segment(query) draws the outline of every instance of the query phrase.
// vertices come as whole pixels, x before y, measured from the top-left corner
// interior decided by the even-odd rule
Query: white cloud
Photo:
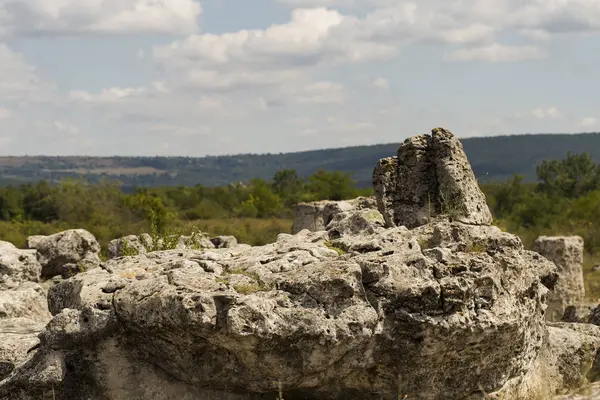
[[[54,127],[56,132],[57,133],[62,136],[75,136],[79,135],[80,131],[80,130],[77,126],[61,121],[54,121],[53,124]]]
[[[539,59],[547,57],[547,53],[539,47],[526,45],[520,46],[511,46],[494,43],[494,44],[478,47],[461,49],[450,52],[446,57],[447,61],[461,62],[480,61],[496,63],[503,62],[513,62]]]
[[[33,102],[45,101],[49,99],[49,93],[53,88],[49,85],[41,80],[38,76],[35,68],[27,63],[21,54],[16,53],[5,44],[0,42],[0,100],[16,102],[26,100]]]
[[[598,121],[596,118],[592,117],[585,117],[579,122],[578,126],[588,128],[593,127],[598,125]]]
[[[212,34],[192,35],[166,46],[158,46],[154,48],[154,56],[158,63],[171,73],[170,76],[180,81],[184,85],[210,90],[232,90],[242,88],[277,86],[283,83],[297,83],[303,80],[308,83],[307,72],[312,68],[348,62],[361,62],[386,58],[395,52],[394,46],[361,39],[350,34],[357,19],[345,16],[334,10],[316,8],[314,9],[297,9],[292,11],[290,22],[271,26],[264,30],[245,30],[218,35]]]
[[[80,33],[124,34],[149,33],[188,34],[198,31],[197,20],[201,12],[201,7],[199,3],[192,0],[0,0],[0,23],[3,19],[10,29],[17,33],[71,34]]]
[[[372,83],[373,86],[378,89],[384,91],[386,91],[390,89],[390,85],[388,81],[384,78],[380,77],[377,77]]]
[[[531,113],[535,118],[540,119],[555,119],[562,118],[563,116],[561,112],[555,107],[542,108],[541,107],[534,109]]]
[[[86,91],[78,90],[69,91],[69,97],[74,100],[79,100],[87,102],[115,102],[131,100],[137,100],[145,98],[152,97],[170,92],[164,81],[155,81],[148,87],[140,87],[136,88],[126,87],[114,87],[103,89],[99,94],[93,94]]]

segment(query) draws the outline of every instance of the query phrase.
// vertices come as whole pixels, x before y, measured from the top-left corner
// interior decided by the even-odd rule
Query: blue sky
[[[97,155],[189,155],[283,152],[353,145],[395,142],[442,125],[462,137],[523,133],[587,132],[600,130],[600,72],[600,0],[243,0],[0,0],[0,154]]]

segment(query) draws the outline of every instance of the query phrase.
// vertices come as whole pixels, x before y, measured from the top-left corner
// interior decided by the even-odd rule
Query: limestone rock
[[[22,250],[17,248],[12,244],[8,242],[0,241],[0,290],[15,288],[22,283],[27,281],[38,282],[41,275],[42,267],[37,259],[35,250]]]
[[[261,247],[215,245],[212,249],[184,248],[110,259],[100,267],[58,282],[48,293],[48,306],[54,317],[39,335],[39,346],[0,381],[0,398],[74,400],[100,399],[127,400],[211,398],[245,400],[276,398],[280,389],[285,400],[406,399],[412,400],[506,398],[518,400],[547,399],[598,379],[600,328],[590,324],[550,324],[546,319],[548,294],[558,286],[558,266],[536,252],[525,250],[519,238],[490,225],[491,216],[458,140],[440,127],[430,136],[417,136],[406,141],[395,158],[379,163],[374,175],[378,212],[369,203],[331,202],[300,206],[294,235],[281,233],[275,242]]]
[[[553,292],[549,295],[547,316],[549,320],[556,321],[560,321],[564,314],[566,307],[571,305],[578,306],[583,302],[585,295],[585,290],[583,276],[583,257],[584,243],[582,238],[578,236],[562,237],[558,237],[540,236],[534,243],[533,249],[554,263],[558,268],[559,279]]]
[[[108,245],[108,252],[109,258],[114,258],[128,255],[145,254],[150,249],[152,249],[153,241],[150,235],[146,233],[139,235],[128,235],[121,238],[111,240]]]
[[[329,201],[329,200],[306,203],[300,203],[295,206],[294,213],[294,221],[292,229],[293,234],[297,233],[305,229],[312,231],[323,231],[336,215],[342,212],[358,209],[376,209],[376,202],[374,198],[359,197],[355,199],[340,201]]]
[[[181,249],[207,249],[216,248],[210,237],[207,233],[200,233],[196,232],[189,236],[180,236],[176,248]]]
[[[458,233],[429,238],[435,231],[452,231],[439,221],[433,227],[412,232],[405,228],[382,229],[383,217],[365,218],[370,209],[338,214],[339,240],[376,242],[378,247],[354,249],[342,254],[332,247],[328,232],[302,231],[296,235],[281,234],[276,242],[262,247],[236,247],[205,250],[180,249],[109,260],[99,268],[68,278],[50,289],[48,300],[54,318],[40,336],[41,344],[35,355],[19,366],[0,384],[0,393],[43,393],[54,385],[57,399],[109,398],[113,399],[172,398],[202,398],[208,386],[221,398],[259,399],[261,395],[275,398],[280,382],[285,398],[330,399],[354,398],[360,393],[363,398],[397,398],[398,388],[411,399],[463,399],[483,388],[489,394],[516,384],[511,379],[524,376],[534,365],[546,343],[545,300],[548,290],[541,280],[557,268],[542,256],[523,250],[519,241],[495,228],[453,223]],[[490,246],[469,250],[451,240],[463,243],[487,236]],[[367,231],[358,231],[352,221],[368,221]]]
[[[125,256],[129,256],[141,254],[145,254],[149,252],[161,250],[172,247],[178,249],[209,249],[215,247],[208,234],[204,233],[197,233],[187,236],[183,235],[179,236],[170,236],[167,243],[163,237],[159,239],[156,244],[149,234],[144,233],[138,236],[136,235],[130,235],[110,241],[108,248],[109,258],[113,258]]]
[[[38,334],[42,331],[45,325],[51,318],[46,299],[46,293],[39,284],[32,282],[24,282],[18,288],[0,291],[0,381],[4,378],[26,359],[30,350],[39,344]]]
[[[0,381],[7,376],[28,357],[28,353],[37,346],[40,342],[38,335],[43,330],[45,323],[36,322],[28,318],[0,318]]]
[[[37,250],[37,256],[38,260],[42,266],[42,276],[48,278],[58,275],[67,276],[80,272],[86,269],[97,267],[100,263],[99,252],[100,254],[100,245],[91,233],[83,229],[71,229],[53,235],[45,236],[40,235],[28,237],[28,247]]]
[[[423,225],[440,215],[446,216],[453,220],[468,224],[483,225],[491,225],[492,218],[483,193],[480,189],[460,142],[452,133],[442,128],[434,128],[431,135],[420,135],[409,138],[400,146],[397,156],[380,160],[373,172],[373,182],[378,208],[389,227],[403,225],[412,228]]]
[[[210,240],[213,244],[215,248],[230,248],[234,247],[238,245],[238,243],[237,239],[233,236],[230,236],[226,235],[224,236],[217,236],[210,239]]]
[[[46,297],[46,293],[42,287],[38,284],[33,282],[26,282],[16,288],[0,291],[0,318],[17,318],[22,317],[37,321],[43,322],[49,320],[51,316],[49,312]]]

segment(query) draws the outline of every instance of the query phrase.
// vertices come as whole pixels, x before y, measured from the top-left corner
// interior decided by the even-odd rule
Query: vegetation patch
[[[337,252],[340,256],[347,253],[344,249],[337,246],[332,242],[330,241],[325,241],[324,244],[326,247]]]

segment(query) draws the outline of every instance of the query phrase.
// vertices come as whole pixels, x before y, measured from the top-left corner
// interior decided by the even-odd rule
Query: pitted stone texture
[[[578,236],[560,237],[540,236],[534,243],[533,250],[539,253],[551,261],[557,266],[559,277],[553,292],[549,294],[548,303],[547,319],[554,321],[561,321],[567,307],[572,305],[579,306],[584,301],[585,291],[583,276],[583,260],[584,242],[582,238]]]
[[[292,233],[295,234],[305,229],[315,232],[325,230],[327,226],[338,213],[360,209],[376,209],[377,207],[375,198],[359,197],[355,199],[340,201],[330,201],[328,200],[297,204],[294,209],[294,220],[292,229]]]
[[[24,250],[16,248],[11,242],[0,241],[0,290],[10,289],[18,287],[21,283],[29,281],[34,282],[38,282],[41,275],[42,267],[37,259],[35,250]]]
[[[53,286],[48,297],[54,317],[40,336],[41,344],[35,355],[19,366],[0,384],[0,393],[41,393],[54,385],[57,400],[94,398],[141,399],[145,396],[193,398],[209,387],[222,397],[243,395],[244,400],[275,396],[280,383],[285,399],[396,399],[399,391],[412,399],[465,399],[482,389],[489,393],[516,387],[531,395],[527,382],[514,380],[528,375],[547,345],[547,327],[543,316],[548,289],[543,283],[544,277],[554,272],[557,266],[536,253],[523,250],[521,242],[493,227],[439,222],[411,231],[404,227],[382,229],[383,217],[374,210],[361,210],[339,213],[335,222],[340,238],[331,239],[327,231],[280,235],[275,243],[258,247],[243,246],[206,250],[171,250],[112,259],[99,268],[82,273]],[[127,389],[120,377],[137,377]],[[47,380],[39,381],[43,370]]]
[[[28,237],[28,247],[37,250],[37,256],[38,260],[42,266],[42,276],[48,278],[60,275],[66,277],[81,271],[99,266],[100,262],[99,254],[100,252],[100,246],[95,237],[89,232],[83,229],[72,229],[47,236],[36,235]]]
[[[138,254],[146,254],[150,248],[151,250],[153,246],[153,241],[150,235],[146,233],[139,235],[128,235],[121,238],[111,240],[108,245],[108,252],[109,258],[115,258],[123,256]]]
[[[492,216],[486,203],[485,197],[479,186],[460,142],[452,133],[442,128],[434,128],[431,135],[420,135],[409,138],[400,146],[397,156],[380,160],[373,172],[373,184],[379,210],[384,217],[388,227],[404,225],[409,228],[421,226],[441,215],[463,223],[477,225],[492,225]]]

